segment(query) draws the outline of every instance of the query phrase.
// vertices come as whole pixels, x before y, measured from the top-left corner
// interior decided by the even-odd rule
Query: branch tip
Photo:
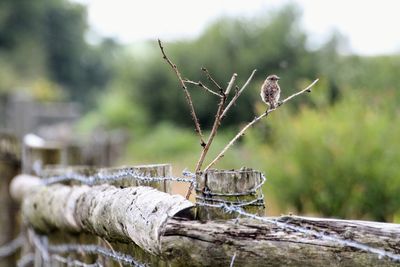
[[[280,105],[279,106],[272,109],[269,108],[263,113],[259,116],[254,119],[241,129],[237,135],[228,143],[216,157],[204,170],[205,171],[206,171],[216,163],[219,159],[223,157],[225,153],[240,137],[244,135],[246,130],[264,117],[267,117],[270,113],[274,111],[283,104],[295,97],[300,95],[303,93],[307,92],[312,89],[310,88],[319,80],[317,79],[304,89],[292,95],[281,101]],[[251,79],[254,74],[256,70],[254,70],[252,74],[246,83],[239,92],[238,95],[240,95],[240,93]],[[220,118],[224,116],[226,112],[223,112],[220,117]],[[227,107],[225,111],[229,108],[229,105],[231,105],[232,101],[231,102]],[[237,97],[236,95],[234,98]]]

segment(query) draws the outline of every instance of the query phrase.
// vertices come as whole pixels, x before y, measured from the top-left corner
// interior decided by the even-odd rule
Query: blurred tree
[[[108,40],[96,46],[86,44],[85,35],[87,29],[85,8],[81,5],[64,0],[44,0],[40,1],[18,0],[2,0],[0,4],[0,61],[10,66],[11,70],[23,78],[16,82],[13,86],[29,84],[33,81],[45,77],[59,84],[67,91],[72,99],[87,102],[89,96],[106,85],[112,74],[111,67],[108,63],[112,60],[110,51],[118,46]],[[8,85],[4,83],[3,87]]]
[[[313,56],[306,48],[306,36],[299,28],[299,12],[295,6],[290,5],[278,11],[254,20],[248,20],[228,18],[221,19],[209,27],[197,40],[172,43],[165,44],[167,52],[180,69],[184,77],[197,81],[201,79],[207,81],[200,71],[200,67],[206,67],[220,84],[225,87],[231,76],[234,72],[238,73],[238,84],[242,85],[248,77],[253,69],[259,69],[256,77],[252,84],[226,119],[225,123],[229,125],[253,118],[255,101],[259,101],[259,87],[268,74],[275,73],[282,77],[281,82],[284,96],[292,93],[301,79],[305,76],[315,76]],[[170,120],[182,125],[190,125],[191,123],[184,98],[176,78],[169,68],[162,60],[159,50],[158,56],[154,58],[143,67],[147,69],[147,74],[138,81],[138,91],[136,97],[140,97],[148,114],[153,122],[163,120]],[[212,124],[214,109],[218,100],[214,97],[206,94],[201,89],[194,87],[191,90],[201,124],[208,127]]]

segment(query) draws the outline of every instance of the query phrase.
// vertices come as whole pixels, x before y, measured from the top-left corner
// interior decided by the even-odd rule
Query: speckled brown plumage
[[[280,95],[280,88],[278,84],[278,80],[281,79],[276,75],[269,75],[264,82],[261,88],[261,90],[260,94],[262,99],[269,107],[269,109],[274,109],[277,107]]]

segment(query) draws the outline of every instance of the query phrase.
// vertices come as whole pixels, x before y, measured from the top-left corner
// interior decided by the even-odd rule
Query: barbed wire
[[[219,208],[228,214],[235,213],[242,216],[249,218],[267,223],[273,224],[280,228],[284,229],[288,229],[293,231],[302,233],[306,235],[313,236],[323,240],[334,242],[338,244],[347,247],[351,247],[363,251],[375,254],[377,255],[379,259],[388,258],[396,262],[400,262],[400,254],[396,254],[382,249],[372,247],[365,244],[354,241],[344,239],[335,237],[313,230],[302,227],[289,224],[285,222],[281,222],[276,219],[272,219],[245,212],[241,207],[232,205],[228,205],[224,203],[219,204],[199,203],[195,203],[200,206]]]
[[[255,185],[252,189],[243,192],[233,193],[227,193],[213,192],[206,188],[204,188],[208,190],[203,190],[202,195],[196,195],[196,205],[199,203],[216,203],[239,207],[252,206],[260,206],[265,207],[264,199],[264,195],[261,189],[264,184],[267,180],[264,174],[260,173],[261,181]],[[258,195],[258,197],[247,201],[241,201],[239,197],[248,196],[255,196]],[[230,197],[237,197],[236,201],[232,201]],[[227,197],[229,199],[223,199]]]
[[[132,266],[139,267],[148,267],[148,265],[141,263],[132,257],[132,256],[101,247],[97,245],[93,245],[71,244],[61,244],[59,245],[49,245],[49,252],[56,253],[63,253],[80,252],[84,252],[90,254],[95,254],[104,256],[108,258],[128,264]]]
[[[17,267],[20,267],[31,266],[34,261],[35,257],[34,253],[28,253],[26,254],[21,256],[21,257],[17,262]]]
[[[80,244],[63,244],[53,245],[49,244],[47,236],[40,236],[35,233],[33,229],[30,229],[28,233],[33,241],[33,245],[39,250],[43,262],[49,264],[51,256],[55,254],[73,253],[84,253],[101,255],[111,259],[115,261],[124,263],[132,266],[139,267],[148,267],[148,265],[141,263],[129,255],[111,250],[97,245],[87,244],[84,245]],[[98,265],[88,265],[91,266],[100,266]]]
[[[259,193],[258,190],[262,188],[266,181],[267,180],[264,174],[260,173],[261,175],[261,181],[253,188],[249,190],[241,192],[229,193],[223,193],[217,192],[207,191],[207,196],[240,196],[253,195]],[[192,172],[191,175],[194,175]]]
[[[24,236],[21,233],[20,235],[11,241],[5,244],[0,247],[0,258],[3,258],[9,256],[13,254],[23,245],[26,240]]]
[[[264,197],[260,189],[264,184],[267,178],[261,173],[261,181],[253,188],[245,192],[235,193],[224,193],[207,191],[201,196],[196,196],[196,205],[199,206],[218,208],[229,214],[235,213],[241,216],[267,223],[273,224],[280,228],[295,231],[309,236],[313,236],[322,240],[330,241],[346,247],[351,247],[363,251],[377,255],[379,259],[387,258],[400,263],[400,255],[379,248],[375,248],[362,243],[333,236],[314,230],[268,218],[249,213],[243,210],[243,207],[251,205],[259,205],[263,204]],[[72,172],[61,175],[53,176],[43,179],[43,183],[47,185],[64,181],[69,181],[74,180],[89,185],[116,181],[128,178],[146,182],[155,182],[172,181],[190,183],[196,183],[196,175],[187,170],[182,171],[183,177],[175,177],[171,176],[163,177],[158,176],[154,177],[142,173],[138,170],[133,168],[123,168],[110,173],[97,173],[91,176],[87,176]],[[48,248],[52,253],[63,253],[81,251],[102,255],[117,260],[136,266],[141,267],[146,265],[138,262],[130,256],[117,252],[113,252],[101,247],[94,245],[65,244],[63,245],[53,245]],[[230,196],[242,196],[259,194],[258,197],[249,201],[230,201],[213,197]],[[235,254],[231,261],[232,265],[235,259]]]
[[[180,182],[191,183],[195,182],[195,178],[192,177],[190,172],[184,172],[184,176],[191,178],[187,178],[170,176],[155,176],[147,175],[136,169],[131,167],[129,168],[122,168],[110,173],[102,173],[101,169],[97,174],[91,175],[83,175],[76,172],[68,172],[64,174],[51,176],[45,178],[41,180],[44,185],[48,185],[63,182],[72,181],[76,181],[88,185],[93,185],[105,183],[110,182],[120,181],[128,178],[143,182],[158,182],[171,181]]]
[[[262,193],[260,196],[252,200],[248,201],[239,201],[241,200],[235,201],[227,200],[223,199],[209,198],[198,196],[196,196],[196,200],[200,200],[203,202],[201,203],[212,202],[221,203],[238,207],[249,206],[264,206],[264,196]],[[200,202],[196,202],[196,204],[198,203]]]
[[[67,266],[71,266],[73,264],[72,266],[82,267],[103,267],[103,265],[98,262],[92,263],[94,264],[89,264],[79,261],[75,259],[67,258],[61,256],[57,254],[50,255],[53,260],[62,263],[67,264]]]
[[[37,235],[33,229],[29,229],[28,232],[28,234],[33,243],[34,247],[38,249],[41,257],[41,260],[43,260],[43,264],[44,266],[48,266],[50,263],[50,256],[48,246],[48,237],[46,236],[41,236]]]

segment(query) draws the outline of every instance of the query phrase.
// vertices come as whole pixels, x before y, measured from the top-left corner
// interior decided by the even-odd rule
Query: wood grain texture
[[[400,264],[387,259],[379,259],[377,255],[331,242],[290,230],[285,230],[273,224],[261,223],[257,221],[244,219],[224,221],[211,221],[204,223],[193,221],[171,219],[166,226],[162,241],[163,254],[173,266],[229,266],[232,256],[236,253],[235,266],[399,266]],[[400,225],[359,221],[353,221],[298,217],[290,216],[279,218],[279,221],[312,229],[340,238],[355,241],[395,253],[400,254]]]

